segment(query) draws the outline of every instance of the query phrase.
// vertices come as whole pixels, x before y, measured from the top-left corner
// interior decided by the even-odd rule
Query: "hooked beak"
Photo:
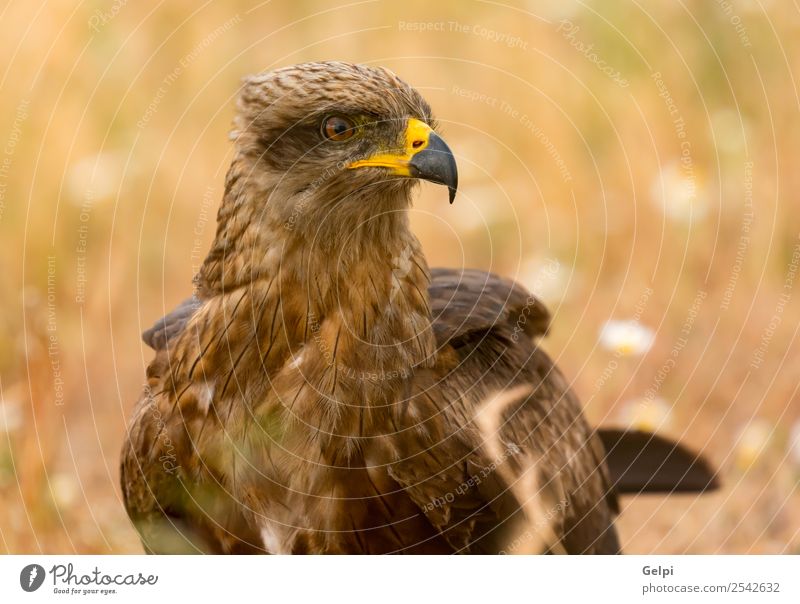
[[[390,169],[392,173],[401,176],[417,178],[448,186],[449,192],[449,200],[452,205],[455,197],[458,183],[457,166],[452,152],[446,143],[426,123],[411,117],[407,123],[404,135],[405,145],[401,152],[379,153],[368,158],[351,163],[347,168],[354,169],[364,167],[382,167]]]

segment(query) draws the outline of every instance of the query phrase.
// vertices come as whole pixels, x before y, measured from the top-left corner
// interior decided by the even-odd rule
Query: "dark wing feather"
[[[593,433],[585,423],[579,404],[556,367],[532,340],[546,334],[551,317],[542,303],[515,282],[478,270],[432,269],[429,290],[434,329],[443,361],[430,373],[420,372],[415,378],[406,414],[412,416],[412,430],[397,430],[405,436],[395,442],[399,460],[389,466],[389,473],[456,551],[493,552],[501,550],[525,522],[519,512],[524,507],[512,483],[523,480],[532,466],[515,459],[507,463],[517,478],[511,481],[496,471],[474,422],[482,403],[498,391],[523,384],[533,389],[506,412],[497,436],[502,442],[520,446],[537,460],[536,479],[545,498],[559,511],[549,520],[557,529],[563,551],[614,553],[620,549],[612,523],[617,510],[614,482],[619,492],[662,490],[698,490],[699,483],[708,488],[710,471],[698,457],[667,453],[662,441],[603,430]],[[192,296],[143,334],[144,341],[162,355],[170,342],[181,333],[201,302]],[[139,505],[157,518],[173,523],[149,493]],[[128,478],[142,472],[131,449],[126,456]],[[189,536],[190,547],[208,551],[208,540],[206,534]],[[669,472],[652,470],[652,459],[664,461]],[[687,478],[675,474],[676,462],[680,470],[692,466]],[[188,537],[176,522],[180,542]]]
[[[434,330],[439,344],[448,342],[455,346],[464,338],[497,326],[510,327],[512,331],[531,338],[546,335],[550,321],[550,315],[543,303],[517,283],[488,272],[475,269],[458,270],[439,268],[433,268],[431,272],[429,291]]]
[[[699,492],[715,490],[719,485],[717,474],[706,460],[679,444],[652,433],[634,430],[600,429],[598,433],[607,452],[606,459],[614,488],[617,493],[658,493]]]
[[[390,467],[390,473],[457,552],[492,553],[517,550],[511,546],[533,528],[551,528],[558,540],[544,542],[547,549],[577,553],[616,553],[619,547],[613,527],[616,505],[604,466],[602,445],[584,420],[579,403],[548,356],[527,338],[512,343],[507,330],[500,325],[481,333],[479,343],[455,350],[456,366],[434,375],[418,373],[404,413],[399,415],[396,428],[400,436],[393,441],[399,457]],[[492,412],[497,414],[497,428],[488,432],[479,425],[487,412],[485,405],[499,391],[525,386],[527,392]],[[490,440],[499,445],[492,450]]]
[[[434,268],[429,290],[434,329],[441,352],[439,364],[431,376],[418,371],[406,411],[397,420],[404,439],[396,439],[399,458],[390,468],[390,473],[457,552],[492,553],[505,549],[532,526],[542,527],[542,519],[535,510],[544,510],[557,542],[545,541],[544,546],[552,551],[616,553],[619,547],[613,527],[616,505],[604,464],[602,444],[586,424],[577,401],[559,371],[533,340],[547,331],[550,316],[540,301],[515,282],[477,270],[457,271]],[[478,425],[487,399],[518,386],[525,386],[526,395],[517,397],[501,410],[497,429],[488,434]],[[536,485],[531,494],[538,504],[518,488],[522,484]],[[495,440],[494,453],[486,443]]]
[[[174,390],[175,373],[181,365],[169,356],[178,336],[185,333],[187,323],[200,305],[200,301],[192,296],[143,334],[143,340],[157,351],[147,370],[148,383],[135,409],[123,447],[121,459],[121,482],[123,497],[128,514],[139,533],[146,552],[165,554],[222,553],[262,553],[260,537],[241,514],[239,505],[227,492],[213,484],[198,486],[193,478],[197,459],[187,452],[194,450],[186,427],[192,423],[192,417],[183,412],[167,413],[157,403],[162,396],[179,397]]]
[[[221,549],[217,547],[213,536],[202,521],[189,517],[183,512],[188,495],[172,462],[161,449],[159,437],[161,430],[152,407],[141,400],[135,411],[123,448],[121,462],[121,486],[126,510],[139,534],[146,553],[173,554],[222,553]]]
[[[169,313],[142,334],[142,338],[145,343],[156,351],[164,349],[170,340],[182,332],[186,324],[201,304],[200,300],[197,297],[193,296],[185,300]]]

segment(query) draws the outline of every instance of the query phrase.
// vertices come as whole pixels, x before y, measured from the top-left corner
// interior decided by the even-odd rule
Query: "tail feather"
[[[717,473],[703,457],[690,451],[683,446],[652,433],[633,430],[599,429],[598,433],[606,451],[606,460],[614,491],[619,494],[646,493],[697,493],[716,489],[719,485]]]

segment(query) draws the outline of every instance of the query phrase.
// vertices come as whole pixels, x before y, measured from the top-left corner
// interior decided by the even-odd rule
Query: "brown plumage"
[[[649,456],[669,463],[629,464],[653,441],[642,435],[613,434],[609,465],[601,438],[589,428],[564,378],[535,341],[547,331],[549,316],[542,304],[517,284],[481,271],[429,270],[418,241],[409,230],[407,212],[416,177],[456,187],[455,160],[434,131],[430,108],[417,92],[386,69],[331,62],[299,65],[251,78],[242,87],[235,124],[235,155],[227,177],[215,241],[196,279],[196,294],[144,334],[156,353],[122,453],[122,485],[126,507],[148,551],[242,553],[427,553],[525,551],[617,553],[619,546],[613,524],[617,492],[649,489],[641,471],[676,480],[684,469],[696,491],[714,480],[704,463],[681,449],[683,457],[668,454],[673,448],[650,445]],[[625,477],[629,466],[639,472],[633,483]]]

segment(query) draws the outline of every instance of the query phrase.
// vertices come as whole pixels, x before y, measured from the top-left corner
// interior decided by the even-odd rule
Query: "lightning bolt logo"
[[[20,587],[27,592],[32,592],[38,590],[42,585],[45,579],[45,568],[38,564],[28,564],[20,571]]]

